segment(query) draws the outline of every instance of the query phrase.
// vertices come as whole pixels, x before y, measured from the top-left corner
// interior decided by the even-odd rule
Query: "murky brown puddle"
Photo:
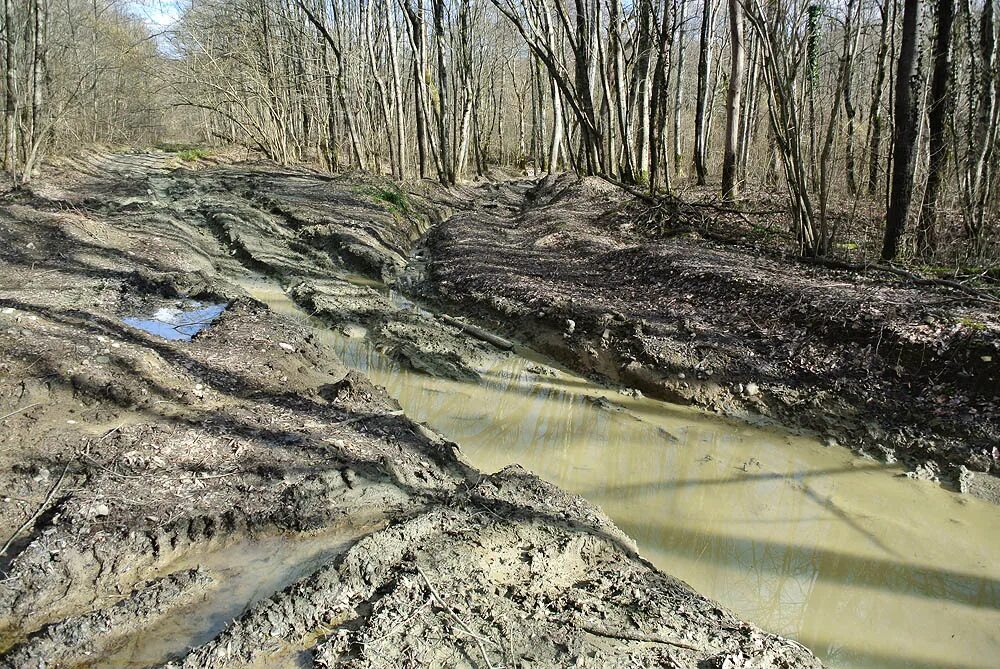
[[[215,583],[200,601],[171,613],[138,634],[132,635],[111,654],[101,659],[99,666],[118,669],[135,669],[155,665],[210,640],[246,609],[298,580],[307,576],[345,550],[357,539],[376,528],[374,523],[300,536],[281,534],[252,540],[248,539],[217,549],[185,555],[164,569],[164,573],[199,567],[212,575]],[[295,652],[284,655],[270,663],[271,667],[295,667]]]
[[[941,489],[938,485],[903,478],[899,469],[860,458],[845,449],[777,431],[730,424],[702,412],[647,399],[628,397],[521,355],[499,358],[482,371],[481,385],[444,380],[404,370],[359,339],[349,339],[311,319],[308,324],[350,364],[387,388],[412,418],[425,422],[459,444],[477,467],[491,472],[515,461],[545,478],[600,505],[639,545],[641,553],[663,569],[762,627],[805,643],[832,668],[983,668],[1000,666],[1000,510],[990,504]],[[274,285],[250,284],[246,287],[276,311],[303,320],[307,317]],[[538,373],[540,363],[551,375]]]

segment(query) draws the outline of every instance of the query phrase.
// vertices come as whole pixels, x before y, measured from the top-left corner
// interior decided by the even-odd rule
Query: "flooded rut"
[[[173,612],[139,633],[131,636],[110,655],[102,659],[101,666],[119,669],[135,669],[159,664],[210,640],[250,606],[308,575],[345,550],[356,540],[376,527],[372,525],[301,536],[281,534],[258,539],[246,539],[219,549],[186,555],[170,565],[165,571],[174,572],[197,567],[209,574],[217,582],[198,602]],[[280,666],[295,666],[294,657],[286,656],[279,661]]]
[[[775,430],[733,424],[700,411],[617,393],[559,369],[525,351],[497,358],[480,369],[481,384],[446,380],[409,371],[376,351],[364,339],[348,337],[305,315],[272,283],[245,286],[273,309],[306,323],[349,364],[388,389],[412,419],[422,421],[458,443],[476,466],[490,472],[514,462],[600,505],[656,565],[763,628],[796,639],[814,650],[828,666],[844,668],[984,668],[997,666],[1000,656],[1000,517],[993,505],[943,490],[935,484],[907,479],[898,468],[860,458],[841,447],[826,447],[814,440]]]

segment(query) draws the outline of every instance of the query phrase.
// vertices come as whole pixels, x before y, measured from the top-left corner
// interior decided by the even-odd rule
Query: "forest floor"
[[[497,314],[520,299],[518,277],[531,271],[524,253],[588,255],[599,236],[561,247],[518,233],[520,205],[497,204],[527,191],[531,184],[417,190],[404,197],[385,182],[249,164],[182,167],[166,154],[98,155],[53,168],[32,189],[9,194],[0,206],[0,540],[9,538],[0,551],[0,667],[99,666],[348,666],[819,667],[802,646],[752,627],[637,556],[634,544],[598,508],[513,466],[486,476],[464,461],[459,446],[407,418],[381,388],[349,369],[303,325],[271,311],[243,288],[250,282],[281,283],[295,300],[349,334],[370,336],[380,348],[424,372],[464,378],[476,358],[503,353],[420,310],[402,309],[369,285],[376,278],[413,286],[426,279],[422,261],[408,262],[412,245],[430,224],[468,206],[498,209],[481,220],[498,228],[469,227],[469,234],[499,243],[505,256],[489,259],[460,243],[449,224],[434,238],[443,258],[429,275],[445,294],[457,300],[456,279],[486,316],[475,295],[502,276],[512,284],[494,295]],[[585,286],[569,289],[564,300],[538,303],[532,339],[561,338],[569,318],[579,324],[564,341],[591,335],[594,305]],[[617,333],[640,325],[632,312],[612,315]],[[605,279],[620,281],[610,257],[600,261]],[[770,378],[759,376],[760,397],[771,397]],[[482,276],[454,277],[464,263]],[[548,257],[541,267],[574,269]],[[502,274],[501,259],[522,275]]]
[[[581,372],[673,402],[692,404],[741,420],[773,422],[807,431],[881,461],[901,461],[913,477],[932,479],[1000,503],[1000,304],[999,299],[880,272],[866,273],[808,265],[755,246],[699,233],[687,220],[677,222],[677,234],[651,233],[648,221],[636,216],[636,198],[603,181],[564,175],[533,183],[494,188],[492,199],[433,228],[426,240],[428,298],[459,306],[490,327],[509,334]],[[733,216],[733,212],[708,208],[697,215]]]

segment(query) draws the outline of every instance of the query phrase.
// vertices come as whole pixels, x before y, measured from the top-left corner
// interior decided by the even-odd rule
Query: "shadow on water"
[[[829,548],[771,541],[686,527],[664,518],[655,518],[642,523],[617,522],[630,537],[656,535],[669,539],[657,547],[658,551],[688,557],[695,555],[701,560],[710,560],[737,571],[768,571],[785,577],[790,571],[806,574],[810,580],[839,582],[854,588],[880,589],[908,596],[944,600],[978,608],[1000,610],[1000,580],[967,574],[942,568],[856,555],[845,551]],[[789,570],[785,556],[794,556],[795,569]]]

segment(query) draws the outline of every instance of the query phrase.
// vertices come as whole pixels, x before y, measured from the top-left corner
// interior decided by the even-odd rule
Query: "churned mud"
[[[758,630],[640,558],[632,541],[596,507],[514,466],[486,476],[467,463],[458,445],[408,418],[385,391],[345,365],[311,330],[269,309],[241,287],[247,281],[278,281],[298,303],[350,336],[362,336],[404,366],[451,379],[474,379],[477,360],[502,353],[463,327],[406,305],[371,279],[405,281],[409,248],[429,226],[470,195],[427,188],[404,197],[383,181],[344,180],[266,165],[208,165],[182,170],[163,154],[96,156],[58,169],[32,191],[10,197],[0,205],[0,534],[0,666],[187,666],[518,666],[818,667],[820,662],[799,644]]]
[[[427,297],[462,307],[492,327],[510,333],[577,370],[674,402],[694,404],[731,417],[798,427],[882,461],[904,463],[913,477],[937,480],[988,499],[1000,502],[1000,402],[1000,327],[996,303],[945,288],[917,285],[904,279],[808,266],[689,234],[650,240],[627,214],[633,197],[600,180],[560,175],[535,184],[508,185],[480,195],[482,206],[460,212],[433,229],[425,240]]]

